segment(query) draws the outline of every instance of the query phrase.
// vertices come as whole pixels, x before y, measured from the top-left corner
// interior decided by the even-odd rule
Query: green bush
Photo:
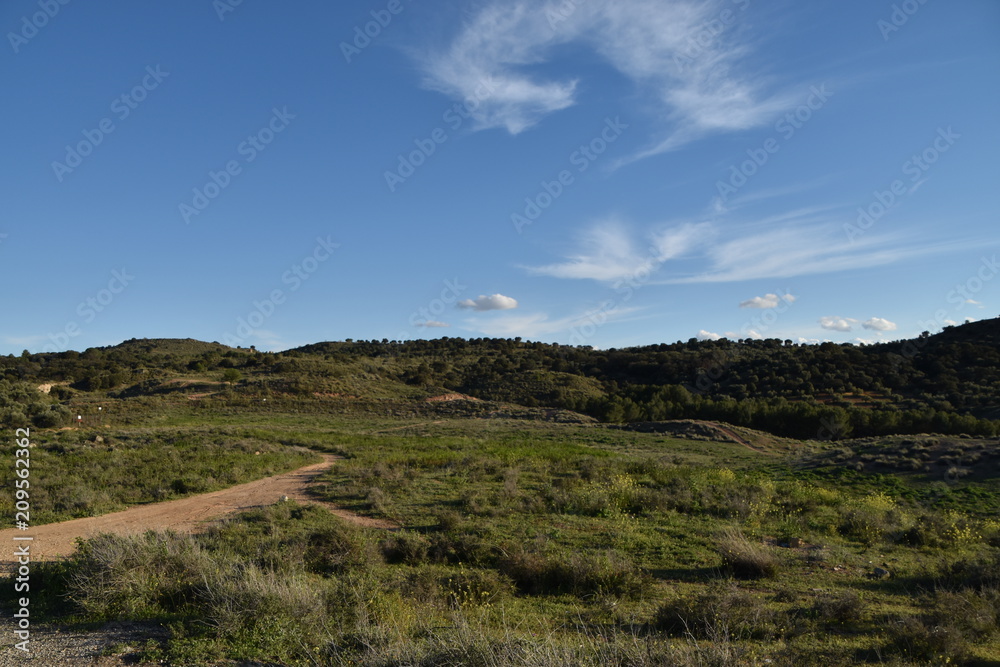
[[[401,531],[392,535],[381,542],[382,555],[387,563],[396,564],[419,565],[427,562],[430,548],[430,541],[423,535],[407,531]]]
[[[843,625],[856,623],[860,621],[864,615],[866,606],[860,595],[854,591],[843,591],[838,593],[825,595],[817,599],[812,606],[812,613],[820,622]]]
[[[128,537],[104,534],[81,543],[72,559],[67,588],[68,598],[85,613],[101,619],[140,618],[181,611],[195,604],[201,586],[218,572],[220,566],[189,537],[170,532],[157,534],[151,531],[141,536]]]
[[[717,586],[697,595],[689,595],[673,598],[662,604],[655,613],[653,624],[657,629],[674,636],[691,636],[701,639],[713,639],[719,637],[728,637],[746,639],[773,639],[780,631],[782,618],[778,613],[746,591],[732,584]]]
[[[601,595],[621,596],[637,599],[642,597],[648,589],[648,576],[628,560],[613,552],[606,552],[602,554],[560,554],[548,555],[515,547],[508,551],[509,555],[501,559],[499,566],[501,572],[510,577],[521,592],[531,595],[562,594],[567,593],[582,597]]]

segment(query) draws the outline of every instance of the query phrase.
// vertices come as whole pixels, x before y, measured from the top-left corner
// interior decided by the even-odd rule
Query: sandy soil
[[[51,560],[67,556],[74,550],[76,537],[87,538],[101,533],[134,534],[152,530],[172,529],[181,532],[196,532],[214,519],[243,510],[273,504],[284,496],[304,504],[319,504],[344,519],[360,525],[393,530],[399,525],[387,521],[363,517],[328,503],[313,500],[308,493],[308,487],[318,476],[331,468],[339,457],[325,454],[323,462],[303,467],[297,470],[222,490],[172,501],[137,506],[120,512],[34,527],[27,531],[12,529],[0,530],[1,560],[6,563],[13,562],[14,537],[31,536],[31,560],[36,561]]]

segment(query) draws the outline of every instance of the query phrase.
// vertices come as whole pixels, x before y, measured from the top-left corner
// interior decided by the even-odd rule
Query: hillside
[[[912,340],[866,346],[839,344],[799,345],[787,340],[695,341],[607,350],[504,339],[322,342],[278,354],[189,340],[133,339],[116,346],[53,354],[25,354],[0,358],[0,421],[54,426],[68,423],[73,404],[99,399],[137,400],[175,400],[178,393],[199,400],[251,400],[273,396],[272,400],[298,402],[301,410],[372,410],[378,413],[420,409],[423,398],[456,392],[489,402],[521,407],[570,410],[610,423],[692,419],[715,420],[795,438],[825,439],[930,432],[994,436],[1000,411],[1000,318],[950,327]],[[35,390],[42,384],[53,385],[45,396]]]

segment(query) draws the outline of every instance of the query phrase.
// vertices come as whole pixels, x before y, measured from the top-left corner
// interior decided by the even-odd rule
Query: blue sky
[[[1000,139],[1000,5],[991,0],[793,3],[750,0],[489,1],[261,2],[231,0],[171,2],[11,0],[0,5],[0,67],[5,93],[0,231],[0,354],[88,348],[134,338],[183,337],[277,350],[323,340],[498,336],[612,348],[719,336],[845,342],[891,340],[1000,312],[996,181]]]

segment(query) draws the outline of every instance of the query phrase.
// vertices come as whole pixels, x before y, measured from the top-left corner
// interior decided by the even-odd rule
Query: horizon
[[[278,8],[224,0],[173,6],[17,0],[0,8],[5,53],[0,66],[13,96],[3,130],[8,211],[0,226],[0,256],[9,288],[1,300],[0,354],[78,351],[139,339],[184,338],[279,352],[320,341],[500,338],[614,349],[727,338],[864,344],[902,341],[1000,313],[993,173],[1000,142],[994,116],[1000,104],[1000,5],[984,0],[945,3],[848,1],[835,6],[759,5],[748,0],[629,0],[608,6],[570,1],[460,0],[426,6],[406,0],[381,0],[364,8],[313,3]]]
[[[717,339],[704,339],[696,337],[670,342],[664,341],[618,348],[614,347],[598,347],[587,344],[577,345],[517,337],[500,338],[496,337],[443,336],[433,339],[358,339],[352,338],[311,342],[296,347],[277,350],[269,350],[257,349],[255,345],[245,346],[231,346],[217,340],[208,341],[188,337],[174,338],[137,337],[122,340],[115,344],[79,349],[69,349],[56,352],[31,352],[27,350],[21,351],[31,354],[60,354],[64,352],[82,353],[90,349],[112,349],[134,342],[161,342],[188,341],[210,345],[218,345],[243,350],[253,349],[260,353],[279,354],[317,345],[366,343],[403,345],[415,342],[424,342],[436,340],[459,340],[467,342],[478,340],[505,340],[523,343],[573,347],[598,351],[624,350],[660,346],[686,345],[692,342],[720,342],[725,341],[738,344],[775,340],[785,343],[792,339],[768,338],[755,338],[733,339],[724,337]],[[940,331],[934,332],[925,331],[911,338],[899,338],[868,342],[843,341],[837,344],[833,341],[805,342],[791,341],[793,346],[810,346],[831,343],[838,345],[862,346],[904,343],[922,338],[924,333],[928,333],[932,336],[945,333],[948,329],[959,328],[979,322],[1000,321],[1000,316],[945,326]],[[12,353],[1,356],[14,357],[19,355]]]

